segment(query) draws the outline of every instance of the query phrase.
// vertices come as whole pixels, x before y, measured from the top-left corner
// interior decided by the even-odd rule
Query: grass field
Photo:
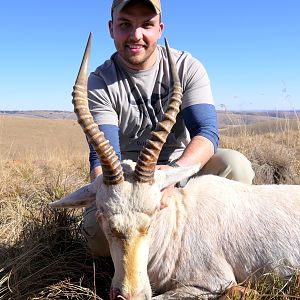
[[[46,119],[6,116],[8,115],[0,115],[0,138],[1,160],[22,160],[30,158],[31,156],[48,157],[60,155],[63,151],[66,155],[78,156],[84,156],[87,152],[87,148],[84,136],[80,127],[75,120],[53,119]]]
[[[88,162],[88,149],[81,129],[74,120],[34,119],[1,115],[0,120],[0,280],[0,299],[107,299],[113,271],[112,262],[108,259],[95,259],[87,251],[79,229],[82,210],[55,210],[48,207],[49,202],[60,198],[89,181]],[[234,121],[220,130],[221,146],[238,150],[245,154],[252,162],[256,174],[255,183],[289,183],[300,184],[300,123],[298,118],[278,119],[271,117],[260,121],[250,122]],[[273,284],[266,284],[263,278],[261,284],[255,284],[260,294],[256,299],[300,299],[300,279],[296,273],[289,283],[274,277]],[[232,119],[232,115],[227,113],[228,122]]]

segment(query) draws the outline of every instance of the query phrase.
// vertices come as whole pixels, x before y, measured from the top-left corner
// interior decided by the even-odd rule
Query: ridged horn
[[[94,121],[89,109],[88,104],[87,84],[88,78],[88,65],[90,56],[91,40],[92,34],[90,33],[85,51],[72,94],[73,98],[72,102],[74,106],[74,112],[76,113],[78,122],[80,124],[88,139],[94,147],[99,157],[102,169],[104,183],[108,185],[115,185],[120,183],[124,180],[123,171],[119,160],[113,148],[105,138],[103,133],[99,130],[98,126]]]
[[[180,109],[182,94],[181,87],[175,64],[172,58],[167,40],[165,38],[165,43],[166,47],[169,65],[170,73],[171,85],[172,83],[171,91],[171,95],[169,101],[169,105],[160,122],[158,122],[154,131],[152,131],[151,136],[142,150],[137,161],[135,169],[135,179],[140,182],[153,182],[155,169],[159,155],[164,144],[173,126],[176,122],[176,117]]]

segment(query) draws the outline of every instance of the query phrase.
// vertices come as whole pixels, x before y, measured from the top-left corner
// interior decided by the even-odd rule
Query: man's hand
[[[172,197],[175,187],[175,185],[172,185],[168,187],[163,189],[162,191],[161,204],[161,209],[162,209],[168,206],[170,198]],[[164,170],[174,168],[168,165],[157,165],[156,168],[158,170]]]
[[[90,173],[90,181],[93,182],[96,178],[97,177],[101,174],[102,174],[102,170],[101,166],[98,166],[94,168]]]

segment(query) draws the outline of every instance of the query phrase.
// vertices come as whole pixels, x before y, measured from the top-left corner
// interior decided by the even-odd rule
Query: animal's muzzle
[[[121,292],[120,289],[116,288],[111,288],[110,293],[110,299],[113,300],[126,300],[131,298],[129,294],[127,293]]]
[[[148,300],[152,299],[144,293],[143,292],[139,293],[135,293],[134,295],[130,293],[125,293],[120,291],[120,289],[116,288],[111,288],[110,295],[110,299],[113,300]]]

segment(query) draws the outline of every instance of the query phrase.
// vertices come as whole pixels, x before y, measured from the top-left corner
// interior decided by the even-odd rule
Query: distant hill
[[[0,110],[0,115],[2,114],[6,115],[22,117],[36,118],[51,119],[76,119],[76,116],[74,112],[67,111],[51,110],[28,110],[24,111],[20,110],[8,111]]]
[[[263,122],[281,120],[297,119],[298,121],[300,118],[300,111],[280,111],[266,110],[264,111],[218,111],[218,120],[219,128],[223,128],[232,125],[236,126],[237,125],[248,125],[255,124]]]
[[[36,117],[37,114],[25,114],[24,115],[10,114],[0,114],[0,151],[1,155],[0,159],[8,159],[23,160],[24,158],[35,157],[49,157],[62,154],[62,153],[75,155],[88,157],[88,147],[86,141],[85,136],[76,120],[70,119],[56,119],[44,117]],[[65,116],[62,114],[58,114],[57,116]],[[49,115],[53,118],[53,113]]]
[[[284,119],[300,119],[300,111],[281,111],[266,110],[262,111],[218,111],[218,122],[219,128],[224,128],[231,125],[246,125],[273,120]],[[74,112],[67,111],[51,110],[35,110],[21,111],[14,110],[16,111],[0,111],[0,114],[13,116],[33,118],[52,119],[67,119],[76,120],[76,116]]]

